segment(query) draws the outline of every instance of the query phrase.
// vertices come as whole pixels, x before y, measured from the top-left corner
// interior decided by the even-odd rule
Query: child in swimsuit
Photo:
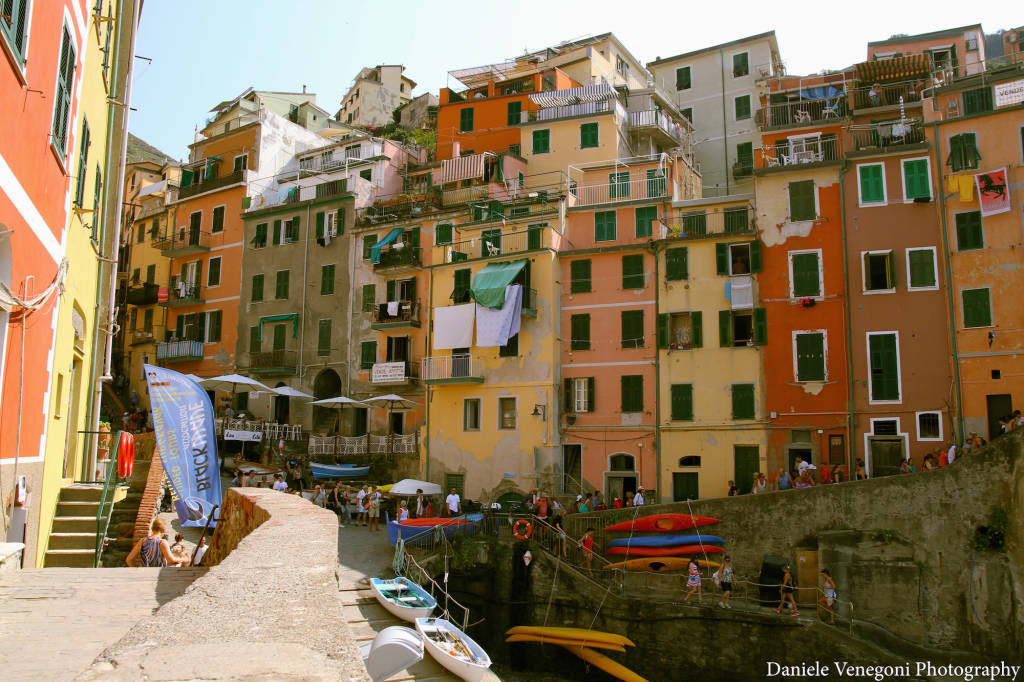
[[[698,565],[696,561],[691,559],[689,563],[689,571],[686,586],[690,589],[683,602],[688,604],[690,599],[695,592],[698,597],[700,604],[703,604],[701,588],[701,577]]]

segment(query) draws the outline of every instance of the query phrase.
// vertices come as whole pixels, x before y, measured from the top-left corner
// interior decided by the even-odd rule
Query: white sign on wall
[[[224,430],[224,439],[232,441],[258,442],[262,440],[263,433],[259,431],[226,430]]]
[[[391,383],[402,382],[406,380],[406,362],[388,362],[386,363],[377,363],[373,365],[371,373],[371,379],[372,383]]]
[[[1024,103],[1024,79],[1020,80],[994,85],[995,106],[999,107],[1017,104]]]

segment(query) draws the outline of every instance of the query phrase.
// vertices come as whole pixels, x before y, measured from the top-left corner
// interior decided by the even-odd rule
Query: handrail
[[[112,481],[116,481],[117,462],[119,453],[119,447],[123,431],[118,431],[110,456],[96,518],[96,536],[95,545],[94,568],[99,568],[101,558],[106,542],[106,535],[113,509]],[[110,498],[109,508],[104,519],[104,508],[107,504],[108,494]]]
[[[469,609],[453,598],[447,590],[440,586],[414,558],[407,551],[404,555],[405,563],[404,571],[407,577],[413,567],[418,571],[417,580],[412,581],[422,586],[426,584],[430,586],[432,597],[434,588],[445,595],[445,615],[448,611],[448,603],[451,602],[463,610],[463,616],[461,629],[465,632],[469,625]],[[448,555],[446,550],[445,559],[447,560]],[[447,577],[448,573],[446,569],[445,576]]]

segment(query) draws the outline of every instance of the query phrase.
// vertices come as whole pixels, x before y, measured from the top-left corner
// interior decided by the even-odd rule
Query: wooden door
[[[797,581],[798,588],[795,598],[799,604],[814,604],[817,599],[818,573],[818,554],[816,550],[799,550],[797,554],[797,564],[794,575]]]

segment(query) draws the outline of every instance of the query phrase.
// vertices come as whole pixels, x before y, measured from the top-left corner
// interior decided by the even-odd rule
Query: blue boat
[[[397,617],[408,622],[415,622],[416,618],[428,618],[437,606],[437,602],[433,596],[417,584],[405,577],[397,577],[390,580],[371,578],[370,583],[376,598],[384,608]]]
[[[429,544],[438,532],[446,538],[450,538],[457,534],[472,535],[478,531],[478,525],[482,518],[482,514],[477,513],[448,518],[445,522],[431,526],[406,526],[397,521],[390,520],[386,512],[385,514],[386,524],[388,532],[388,540],[391,546],[395,546],[400,535],[406,545]]]
[[[724,544],[724,540],[720,537],[712,535],[688,535],[666,534],[668,535],[644,536],[638,536],[630,538],[620,538],[612,540],[608,543],[608,547],[663,547],[685,545],[708,544]]]
[[[311,462],[310,467],[312,471],[314,479],[354,478],[367,475],[370,469],[369,465],[341,464],[336,465]]]

